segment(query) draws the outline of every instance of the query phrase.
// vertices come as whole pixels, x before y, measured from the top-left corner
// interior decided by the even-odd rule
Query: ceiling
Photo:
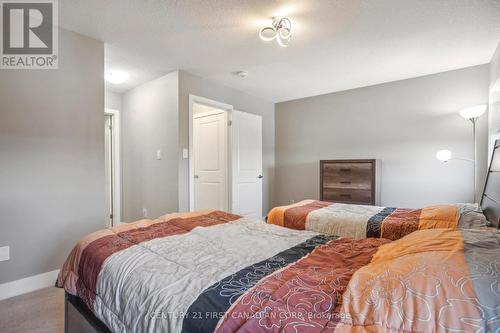
[[[430,74],[489,62],[500,39],[500,0],[312,0],[308,1],[232,0],[105,0],[59,0],[59,22],[62,27],[104,41],[106,45],[105,65],[107,70],[117,69],[128,71],[132,77],[126,84],[109,86],[114,92],[123,92],[137,85],[177,69],[181,69],[216,82],[273,102],[277,102]],[[259,39],[258,32],[273,15],[286,15],[292,19],[293,33],[289,48],[281,48],[274,42],[266,43]],[[249,77],[241,78],[231,73],[240,70],[249,70]]]

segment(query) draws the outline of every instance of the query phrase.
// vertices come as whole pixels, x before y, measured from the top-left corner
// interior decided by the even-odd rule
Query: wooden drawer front
[[[323,200],[328,201],[343,203],[351,203],[368,204],[372,203],[372,194],[371,190],[348,189],[334,188],[324,188],[323,193]]]
[[[372,183],[372,163],[325,163],[323,166],[323,187],[328,188],[332,187],[337,188],[351,188],[367,190],[371,189]]]

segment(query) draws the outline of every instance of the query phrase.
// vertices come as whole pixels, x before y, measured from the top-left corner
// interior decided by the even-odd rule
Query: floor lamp
[[[477,119],[482,115],[483,115],[487,108],[487,105],[484,104],[466,108],[461,110],[460,110],[459,114],[465,119],[469,120],[472,124],[473,130],[473,159],[461,158],[452,158],[452,152],[449,150],[441,150],[437,152],[436,157],[439,160],[443,162],[447,162],[452,159],[469,161],[473,163],[474,169],[474,202],[477,198],[477,192],[476,188],[477,184],[477,158],[476,135],[476,127]]]

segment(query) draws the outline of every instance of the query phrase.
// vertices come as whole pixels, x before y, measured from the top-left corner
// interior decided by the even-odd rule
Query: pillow
[[[458,228],[467,229],[471,229],[489,226],[489,223],[484,215],[482,210],[478,203],[473,203],[475,204],[469,203],[461,203],[457,204],[459,220],[458,221]]]

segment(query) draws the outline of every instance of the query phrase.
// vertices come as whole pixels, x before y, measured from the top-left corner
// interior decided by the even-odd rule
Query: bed
[[[156,220],[144,220],[91,234],[83,238],[74,248],[60,272],[57,285],[65,288],[70,305],[78,309],[97,332],[268,332],[272,331],[347,332],[383,332],[398,330],[413,332],[450,331],[477,332],[487,328],[492,332],[500,328],[500,234],[492,231],[440,229],[417,231],[397,241],[380,238],[355,239],[286,228],[218,211],[169,215]]]
[[[298,230],[307,230],[358,239],[370,237],[391,239],[396,240],[417,230],[444,228],[475,228],[487,226],[487,221],[480,207],[475,204],[453,204],[429,206],[419,209],[412,209],[336,203],[313,200],[304,200],[297,203],[273,208],[267,216],[268,223]]]

